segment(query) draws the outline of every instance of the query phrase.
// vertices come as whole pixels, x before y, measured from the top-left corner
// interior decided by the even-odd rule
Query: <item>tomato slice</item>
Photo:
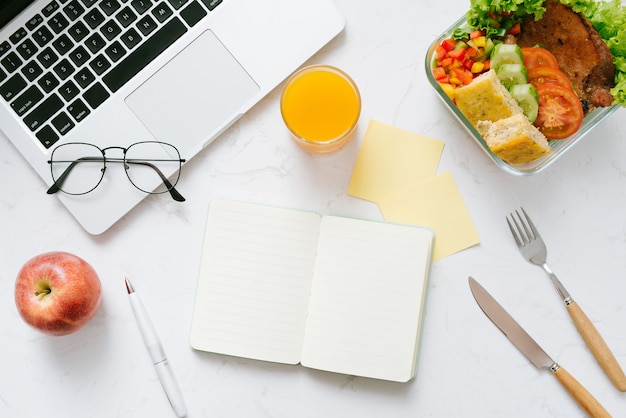
[[[528,69],[528,82],[536,87],[542,84],[554,84],[559,85],[565,88],[571,88],[572,84],[567,75],[557,68],[546,66],[542,66]]]
[[[536,67],[549,66],[547,67],[559,68],[558,62],[555,56],[551,52],[544,48],[538,47],[526,47],[521,49],[524,60],[524,64],[527,68],[529,70]]]
[[[565,138],[575,133],[581,126],[584,114],[581,103],[578,97],[571,88],[565,88],[559,85],[553,84],[543,84],[536,87],[539,98],[539,104],[538,115],[535,124],[538,128],[547,138],[556,140]]]

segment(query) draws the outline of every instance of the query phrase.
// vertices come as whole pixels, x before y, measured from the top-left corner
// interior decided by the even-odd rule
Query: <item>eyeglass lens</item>
[[[178,150],[173,146],[169,144],[158,142],[140,142],[130,146],[127,150],[125,155],[126,165],[125,167],[128,178],[138,189],[148,193],[165,193],[177,184],[180,173],[180,160],[180,156]],[[167,178],[175,172],[175,176],[168,181]]]
[[[69,194],[84,194],[89,192],[96,188],[104,176],[105,163],[102,151],[94,145],[82,143],[72,143],[61,145],[54,150],[51,159],[51,171],[53,179],[57,184],[60,190]]]

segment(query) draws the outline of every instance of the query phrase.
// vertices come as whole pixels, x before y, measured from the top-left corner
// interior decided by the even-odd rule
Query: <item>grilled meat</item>
[[[558,61],[561,70],[567,74],[581,100],[585,112],[593,110],[593,108],[609,106],[614,102],[610,90],[614,85],[615,68],[613,58],[608,48],[588,19],[581,14],[575,12],[569,7],[562,4],[557,0],[547,0],[544,5],[546,9],[542,19],[536,20],[531,16],[522,22],[521,32],[517,40],[520,47],[542,46],[554,54]]]

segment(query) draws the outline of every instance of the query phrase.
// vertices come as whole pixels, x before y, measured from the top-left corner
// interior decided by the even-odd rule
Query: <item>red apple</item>
[[[28,324],[48,334],[55,335],[64,335],[72,333],[84,326],[94,315],[99,305],[101,297],[101,284],[98,276],[90,264],[77,256],[66,252],[49,252],[34,257],[25,263],[18,274],[15,285],[15,301],[20,315]]]

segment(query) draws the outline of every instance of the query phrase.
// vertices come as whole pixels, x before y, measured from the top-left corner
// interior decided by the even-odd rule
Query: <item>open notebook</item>
[[[317,213],[215,199],[209,209],[190,338],[191,347],[198,350],[268,361],[295,364],[322,370],[394,381],[405,382],[414,378],[419,345],[422,318],[434,236],[429,228],[332,216],[321,216]]]

